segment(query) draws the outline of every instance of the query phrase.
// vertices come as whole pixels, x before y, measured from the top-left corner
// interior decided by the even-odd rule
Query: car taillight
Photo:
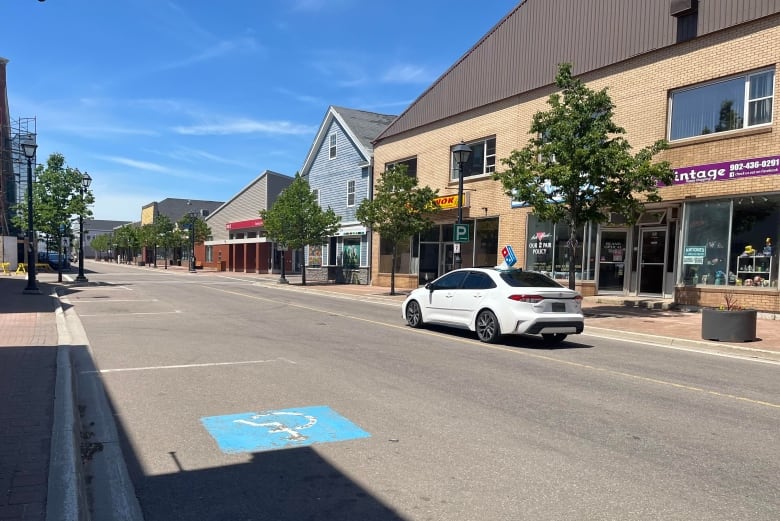
[[[574,300],[578,301],[582,301],[583,299],[584,298],[580,295],[576,295],[574,298]]]
[[[515,301],[535,304],[541,302],[545,297],[538,295],[510,295],[508,298]]]

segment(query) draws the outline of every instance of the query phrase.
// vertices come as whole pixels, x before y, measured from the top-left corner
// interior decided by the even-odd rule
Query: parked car
[[[554,280],[540,273],[513,269],[487,268],[465,268],[452,271],[419,288],[412,291],[402,304],[402,315],[410,327],[419,328],[426,324],[434,324],[467,329],[475,332],[480,341],[492,343],[498,341],[502,334],[540,334],[549,345],[560,343],[570,334],[582,333],[584,326],[581,295],[577,292],[564,287]]]
[[[62,264],[62,269],[65,270],[70,269],[71,265],[70,262],[65,254],[60,255],[58,252],[45,252],[46,257],[44,262],[48,262],[49,266],[55,271],[59,271],[60,267],[60,261]]]

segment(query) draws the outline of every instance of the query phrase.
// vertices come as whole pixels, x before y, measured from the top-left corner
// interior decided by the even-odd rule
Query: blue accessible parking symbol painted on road
[[[201,418],[201,422],[217,443],[220,449],[225,453],[258,452],[305,446],[314,444],[370,437],[370,434],[364,431],[326,406],[314,406],[295,409],[276,410],[207,417]]]

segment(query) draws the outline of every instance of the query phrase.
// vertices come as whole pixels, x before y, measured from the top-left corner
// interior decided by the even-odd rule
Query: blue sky
[[[329,104],[392,115],[399,114],[517,4],[519,0],[489,0],[482,3],[448,0],[199,0],[1,0],[0,5],[0,57],[8,59],[7,72],[9,105],[12,118],[36,118],[40,163],[54,152],[62,153],[70,166],[90,173],[96,201],[92,211],[97,219],[140,220],[141,206],[166,197],[226,201],[267,169],[293,176],[300,169]]]

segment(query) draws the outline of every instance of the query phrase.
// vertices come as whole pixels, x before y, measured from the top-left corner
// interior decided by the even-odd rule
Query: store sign
[[[458,195],[448,195],[450,196],[445,196],[434,198],[433,201],[434,204],[442,209],[451,209],[458,208],[458,203],[459,199]],[[468,206],[465,202],[461,206]]]
[[[732,161],[675,169],[673,185],[680,185],[696,183],[727,180],[780,174],[780,156],[769,156],[766,157]],[[662,187],[667,185],[658,181],[657,186]]]
[[[683,254],[683,264],[696,264],[700,265],[704,263],[704,259],[706,256],[706,246],[685,246]]]
[[[244,221],[230,222],[226,223],[226,230],[232,230],[262,227],[264,223],[262,217],[257,219],[246,220]]]

